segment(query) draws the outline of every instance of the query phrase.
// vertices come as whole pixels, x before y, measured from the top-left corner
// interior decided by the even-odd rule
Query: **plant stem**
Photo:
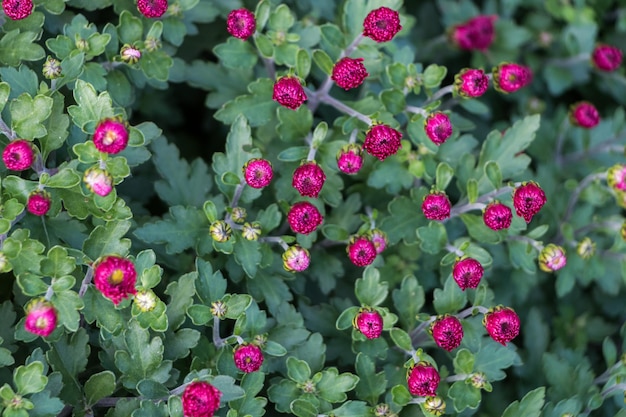
[[[93,267],[91,266],[90,266],[83,280],[82,280],[80,288],[78,293],[79,297],[83,297],[87,290],[89,285],[91,282],[93,277],[94,271]]]
[[[367,116],[361,113],[356,110],[349,107],[342,102],[336,99],[324,92],[320,90],[318,90],[317,100],[322,103],[327,104],[344,113],[350,116],[358,119],[369,125],[373,124],[372,123],[372,119]],[[306,88],[304,88],[308,95],[316,94]]]
[[[445,378],[445,381],[448,382],[464,381],[472,376],[471,374],[455,374],[457,375],[452,375]]]
[[[2,118],[0,118],[0,133],[4,134],[5,136],[11,140],[13,140],[17,139],[17,136],[16,132],[9,128],[8,126]]]
[[[581,181],[577,187],[573,192],[570,197],[566,211],[564,216],[561,222],[561,224],[565,223],[570,217],[572,215],[575,205],[579,198],[582,191],[594,181],[604,179],[606,179],[607,175],[606,172],[601,172],[599,173],[590,174]]]
[[[212,333],[213,343],[217,349],[218,349],[222,348],[225,344],[225,340],[220,337],[220,320],[217,316],[213,316],[213,328]]]
[[[441,88],[437,91],[428,99],[423,103],[421,107],[424,107],[433,102],[439,99],[445,95],[448,94],[452,94],[454,90],[454,85],[452,84]]]
[[[445,247],[448,252],[453,253],[460,257],[463,256],[463,252],[458,248],[452,245],[448,242]]]
[[[275,243],[277,243],[285,250],[289,249],[289,247],[282,237],[276,236],[267,236],[265,237],[261,237],[257,240],[260,242]]]
[[[530,244],[534,248],[538,251],[540,252],[542,251],[544,247],[542,243],[526,236],[516,235],[512,235],[507,237],[507,239],[512,240],[522,241]]]
[[[463,310],[457,314],[456,315],[457,318],[462,319],[470,316],[471,315],[475,315],[477,311],[479,314],[484,314],[488,313],[489,309],[487,307],[481,306],[473,306]]]
[[[407,105],[405,108],[405,111],[416,114],[420,114],[421,115],[425,118],[429,116],[428,115],[429,113],[421,107]]]

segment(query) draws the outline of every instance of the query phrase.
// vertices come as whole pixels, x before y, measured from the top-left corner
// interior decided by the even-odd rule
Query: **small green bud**
[[[232,219],[235,223],[239,223],[239,224],[244,222],[247,216],[247,212],[245,208],[240,207],[236,207],[232,209],[231,215]]]
[[[212,303],[211,306],[210,310],[212,315],[221,319],[224,318],[227,311],[227,308],[226,304],[219,300]]]
[[[55,79],[60,77],[62,73],[62,70],[60,61],[50,56],[48,56],[44,64],[43,63],[42,73],[46,79]]]
[[[246,240],[250,240],[252,241],[257,240],[261,233],[261,228],[259,223],[258,222],[250,223],[247,222],[243,224],[242,229],[242,235]]]
[[[445,411],[446,407],[445,401],[439,396],[429,397],[425,400],[424,405],[425,410],[430,413],[438,416],[442,415]]]
[[[232,234],[232,230],[230,226],[225,221],[221,220],[215,220],[211,225],[209,231],[211,236],[215,241],[223,243],[229,240]]]
[[[138,291],[134,297],[134,302],[137,306],[139,310],[143,312],[147,312],[151,311],[155,308],[158,299],[155,293],[151,290],[146,290],[142,291]]]

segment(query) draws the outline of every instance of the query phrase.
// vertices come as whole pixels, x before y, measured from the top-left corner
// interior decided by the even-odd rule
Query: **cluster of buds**
[[[353,327],[369,339],[376,339],[382,334],[383,326],[383,319],[380,313],[376,309],[369,307],[362,307],[353,319]]]
[[[181,398],[184,416],[189,417],[213,417],[215,412],[220,408],[220,400],[222,393],[212,385],[204,381],[195,381],[186,386]]]
[[[500,306],[496,306],[488,311],[483,318],[483,324],[491,338],[504,346],[518,335],[520,330],[520,319],[512,308]]]
[[[227,17],[227,31],[233,36],[242,40],[246,40],[256,32],[256,22],[254,14],[246,8],[239,8],[241,9],[232,10]]]
[[[168,7],[168,0],[138,0],[137,5],[138,11],[143,15],[148,18],[159,18],[167,11]]]
[[[572,124],[583,128],[590,129],[598,125],[600,118],[598,111],[594,105],[587,101],[581,101],[571,105],[569,111],[569,119]]]
[[[409,368],[407,372],[407,384],[410,394],[423,397],[432,397],[436,396],[436,391],[440,382],[440,375],[436,368],[428,362],[424,361],[420,361]]]
[[[367,151],[371,155],[377,158],[381,161],[392,155],[396,154],[401,147],[401,143],[402,133],[385,124],[373,124],[366,133],[363,149]]]
[[[136,272],[134,264],[129,260],[119,256],[111,255],[102,258],[96,261],[93,267],[94,271],[94,276],[93,280],[96,287],[105,297],[110,299],[115,305],[119,304],[122,300],[128,298],[129,293],[133,295],[137,292],[135,287],[136,281]]]
[[[359,144],[349,143],[351,144],[344,145],[338,152],[336,157],[338,169],[343,172],[350,175],[355,174],[360,170],[363,164],[362,148]]]
[[[449,352],[456,348],[460,345],[464,335],[463,327],[460,321],[456,316],[449,315],[438,316],[432,323],[429,330],[434,340],[438,346]]]
[[[429,139],[438,146],[442,144],[452,135],[453,131],[452,125],[448,115],[442,112],[432,112],[424,121],[424,130]]]
[[[380,8],[370,11],[364,20],[363,25],[364,28],[363,35],[370,38],[379,43],[391,41],[393,38],[402,28],[400,21],[398,12],[386,7],[380,7]]]
[[[275,83],[273,89],[273,100],[277,102],[283,106],[292,110],[297,110],[307,99],[306,93],[305,93],[301,82],[299,78],[291,75],[287,75],[279,78]]]
[[[244,373],[250,373],[259,370],[264,360],[264,357],[260,347],[254,344],[249,344],[245,343],[237,346],[233,353],[235,366]]]
[[[483,51],[489,48],[495,38],[495,32],[494,23],[498,17],[494,15],[479,15],[461,24],[453,26],[449,32],[449,37],[452,42],[461,49],[468,50],[476,50]]]
[[[300,194],[302,196],[317,198],[326,180],[326,176],[322,168],[314,161],[305,161],[293,172],[292,185]]]
[[[476,289],[482,278],[484,273],[484,268],[476,259],[469,257],[462,257],[457,259],[453,267],[452,274],[454,280],[463,291],[468,288]]]
[[[451,208],[451,204],[445,192],[436,191],[432,191],[424,197],[421,208],[424,215],[428,220],[437,220],[439,221],[444,220],[450,217]]]

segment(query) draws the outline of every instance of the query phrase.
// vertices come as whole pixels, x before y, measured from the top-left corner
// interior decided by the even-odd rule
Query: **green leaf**
[[[387,234],[390,245],[397,243],[402,239],[408,244],[414,243],[418,240],[415,231],[421,224],[420,216],[415,214],[421,212],[421,207],[410,198],[404,196],[400,196],[395,198],[389,203],[388,208],[390,215],[382,220],[379,227]]]
[[[72,273],[76,267],[76,260],[72,257],[68,256],[67,250],[61,246],[55,246],[49,250],[46,259],[42,260],[41,265],[41,271],[43,275],[58,278]]]
[[[309,152],[309,146],[293,146],[295,147],[290,147],[280,152],[277,157],[278,160],[288,162],[293,162],[300,161],[306,158]]]
[[[17,394],[24,395],[41,392],[46,386],[48,379],[43,373],[44,368],[42,362],[36,361],[24,366],[23,365],[16,368],[14,372],[14,381],[17,388]]]
[[[64,96],[60,92],[56,92],[51,95],[53,102],[50,115],[44,123],[44,127],[46,131],[46,134],[38,140],[41,144],[42,159],[46,160],[50,152],[63,146],[68,135],[69,118],[65,112]],[[51,177],[52,178],[59,174],[59,172]]]
[[[257,33],[254,37],[254,42],[260,54],[265,58],[272,58],[274,54],[274,45],[267,35]]]
[[[98,326],[111,333],[116,333],[126,325],[126,319],[124,318],[119,310],[115,309],[111,301],[103,296],[103,295],[91,285],[87,290],[83,298],[85,306],[83,313],[87,322],[92,323],[96,320]]]
[[[230,376],[223,375],[219,375],[210,380],[211,384],[215,386],[222,394],[221,401],[228,402],[244,397],[245,393],[243,389],[235,384],[236,381]]]
[[[344,402],[347,397],[345,393],[354,389],[360,379],[356,376],[347,372],[340,374],[336,368],[332,367],[321,372],[321,379],[317,382],[316,387],[319,397],[331,403]]]
[[[258,56],[255,50],[249,42],[244,42],[241,40],[234,37],[229,37],[225,43],[219,44],[212,49],[215,54],[226,68],[233,68],[237,69],[246,68],[253,68],[258,60]]]
[[[10,103],[11,119],[11,126],[20,137],[29,138],[39,138],[45,136],[47,132],[43,123],[50,115],[52,111],[53,99],[49,97],[41,95],[37,95],[33,98],[25,93]]]
[[[310,73],[311,67],[311,57],[308,50],[300,48],[298,51],[296,58],[296,75],[302,79],[306,79]]]
[[[404,328],[413,328],[416,323],[416,315],[419,313],[425,302],[425,293],[423,288],[419,283],[415,276],[410,275],[404,277],[399,288],[394,289],[392,293],[392,298],[401,323],[402,323]]]
[[[87,361],[90,352],[89,337],[85,329],[81,328],[71,334],[63,333],[58,341],[52,343],[52,348],[46,352],[46,357],[53,370],[61,373],[63,377],[64,389],[62,391],[69,395],[67,398],[77,401],[82,400],[82,388],[77,380],[77,375],[86,369]]]
[[[107,370],[91,375],[85,383],[84,389],[87,405],[92,405],[101,399],[109,396],[115,392],[116,386],[116,378],[113,372]]]
[[[416,231],[417,236],[420,241],[420,247],[423,251],[434,255],[439,253],[445,246],[448,241],[446,229],[444,225],[436,221],[432,221],[426,226],[419,227]]]
[[[234,294],[227,297],[225,301],[227,308],[226,314],[226,318],[237,320],[251,304],[253,300],[251,296],[247,294]]]
[[[408,404],[413,398],[405,385],[395,385],[391,390],[393,402],[401,406]]]
[[[169,396],[169,390],[162,384],[152,380],[144,379],[137,384],[137,389],[141,396],[147,399],[153,400]]]
[[[318,416],[318,410],[316,406],[309,401],[302,399],[296,399],[290,403],[290,409],[293,414],[298,417],[314,417]]]
[[[0,40],[0,62],[6,65],[16,67],[23,61],[36,61],[45,57],[45,51],[41,46],[34,42],[39,38],[39,33],[27,31],[20,34],[20,29],[14,29],[4,34]]]
[[[385,377],[384,370],[376,374],[375,365],[371,358],[361,352],[360,351],[357,355],[355,366],[359,381],[356,387],[355,392],[358,398],[366,400],[373,406],[378,404],[378,398],[386,392],[387,381]]]
[[[332,415],[339,417],[360,417],[368,415],[370,411],[370,409],[365,402],[361,401],[348,400],[339,407],[332,411]]]
[[[78,330],[80,323],[80,316],[79,311],[83,309],[84,303],[75,291],[63,291],[61,292],[55,292],[52,297],[51,300],[57,311],[59,324],[63,325],[69,331],[74,332]]]
[[[293,296],[289,288],[281,277],[264,269],[258,270],[258,272],[254,280],[248,280],[247,284],[250,293],[254,298],[255,300],[259,301],[264,299],[268,305],[270,311],[275,310],[279,305],[285,301],[291,301]]]
[[[307,136],[312,126],[313,121],[313,117],[311,112],[307,106],[300,106],[296,111],[281,106],[277,108],[277,116],[279,123],[276,128],[277,133],[282,140],[286,142],[293,142]],[[279,154],[278,159],[281,160],[298,161],[305,158],[308,153],[308,146],[304,146],[300,147],[295,147],[286,149]],[[281,155],[289,149],[300,149],[301,154],[304,147],[306,149],[306,153],[301,157],[297,159],[290,159],[296,156],[292,156],[288,159],[281,159]]]
[[[287,373],[290,379],[301,384],[304,383],[311,378],[311,370],[307,362],[298,359],[290,355],[286,362],[287,368]]]
[[[442,290],[438,288],[434,290],[434,297],[433,304],[437,314],[455,313],[461,309],[466,304],[467,300],[466,293],[460,289],[460,288],[450,275],[446,281]]]
[[[198,275],[197,272],[190,272],[183,275],[176,281],[171,282],[166,288],[165,293],[170,296],[167,309],[167,315],[170,329],[174,330],[178,329],[185,319],[185,312],[192,303],[195,292],[195,281]]]
[[[520,363],[520,359],[517,353],[513,350],[496,343],[492,343],[489,340],[489,343],[485,343],[475,355],[474,371],[483,372],[489,381],[496,381],[504,379],[507,375],[501,370],[507,368],[517,363]]]
[[[428,89],[433,89],[439,87],[439,86],[445,77],[447,73],[447,67],[434,64],[430,64],[425,68],[422,79],[424,87]]]
[[[114,116],[111,99],[107,92],[105,91],[97,95],[95,88],[90,84],[81,80],[77,80],[75,86],[73,95],[77,104],[69,106],[67,110],[72,118],[73,123],[82,129],[85,133],[92,133],[95,129],[96,124],[105,118],[109,118]]]
[[[174,206],[169,208],[169,213],[164,216],[164,220],[157,221],[153,223],[147,223],[134,231],[135,236],[147,243],[151,243],[166,244],[166,252],[170,254],[178,254],[189,248],[196,247],[200,239],[206,236],[208,232],[208,224],[206,218],[202,212],[193,207]]]
[[[161,50],[155,50],[157,51],[144,52],[140,59],[139,64],[146,77],[155,79],[159,81],[168,81],[170,69],[173,65],[173,60],[171,57]]]
[[[485,225],[482,216],[466,213],[460,215],[461,219],[466,226],[468,230],[469,235],[478,242],[494,244],[499,243],[502,239],[502,235],[496,231],[491,229]]]
[[[313,50],[313,59],[316,64],[324,73],[328,75],[332,74],[332,69],[333,71],[334,64],[332,60],[327,53],[320,49]]]
[[[413,349],[411,338],[407,332],[402,329],[398,328],[392,328],[390,331],[390,335],[395,345],[406,352],[410,352],[414,350]]]
[[[453,399],[454,409],[459,413],[467,408],[474,409],[480,405],[481,397],[481,393],[480,389],[474,387],[464,381],[457,381],[453,383],[448,392],[448,396]]]
[[[269,18],[268,27],[274,31],[285,32],[293,26],[295,22],[295,19],[291,11],[287,5],[281,4],[270,14]]]
[[[496,161],[488,161],[484,167],[485,174],[489,180],[494,189],[498,189],[502,183],[502,174],[499,165]]]
[[[459,349],[453,361],[454,365],[454,369],[457,374],[469,374],[473,372],[474,368],[475,359],[473,354],[469,350],[465,349]]]
[[[1,82],[0,83],[0,112],[4,109],[9,98],[9,96],[11,89],[10,85],[7,82],[3,81]]]
[[[263,397],[255,397],[264,387],[265,374],[262,372],[254,372],[246,374],[242,377],[240,385],[245,393],[245,397],[230,402],[229,407],[234,410],[237,410],[238,415],[256,417],[261,417],[265,412],[265,407],[267,403],[267,398]]]
[[[273,92],[273,82],[266,78],[261,78],[248,85],[247,89],[250,94],[240,96],[226,103],[215,113],[214,117],[218,120],[226,124],[232,124],[239,115],[244,115],[252,127],[262,126],[272,120],[277,104],[272,100]]]
[[[255,277],[258,268],[262,261],[263,255],[260,242],[256,241],[252,241],[245,239],[237,239],[234,245],[234,254],[236,262],[241,265],[248,277],[253,278]]]
[[[448,163],[442,162],[438,164],[436,171],[436,189],[440,191],[445,191],[448,185],[454,176],[454,170]]]
[[[17,97],[23,93],[27,93],[31,96],[35,96],[38,91],[39,82],[37,74],[26,66],[23,65],[18,68],[8,67],[0,67],[0,78],[5,82],[9,84],[11,88],[9,95],[9,100]]]
[[[212,264],[199,258],[196,258],[195,264],[198,275],[195,286],[196,292],[201,302],[207,305],[222,298],[226,292],[227,282],[220,270],[213,272]]]
[[[123,10],[120,14],[117,28],[119,39],[122,44],[131,44],[131,45],[137,41],[142,40],[143,36],[143,25],[141,19],[132,15],[128,10]]]
[[[355,294],[358,300],[364,305],[374,307],[379,305],[384,302],[388,294],[388,282],[380,282],[380,274],[378,270],[372,266],[368,266],[363,273],[363,277],[356,280],[355,285]]]
[[[100,256],[114,255],[125,256],[129,251],[131,244],[130,240],[122,237],[129,231],[131,224],[129,221],[112,221],[102,225],[96,226],[90,234],[88,239],[84,243],[83,248],[83,252],[93,260],[97,260]]]
[[[359,310],[359,307],[353,306],[355,307],[350,307],[343,311],[337,319],[336,322],[336,328],[339,330],[344,330],[353,327],[353,321]]]
[[[501,417],[539,417],[545,401],[545,387],[539,387],[529,392],[523,397],[521,401],[516,401],[512,403],[507,407]]]

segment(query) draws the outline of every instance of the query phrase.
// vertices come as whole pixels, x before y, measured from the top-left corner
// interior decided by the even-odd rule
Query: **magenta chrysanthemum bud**
[[[51,206],[51,200],[50,196],[47,192],[43,191],[34,191],[29,195],[26,208],[32,214],[39,216],[44,216],[49,210]]]
[[[532,80],[532,72],[529,67],[513,63],[502,63],[492,69],[494,85],[497,90],[502,93],[512,93],[528,85]]]
[[[134,264],[130,260],[117,256],[107,256],[96,261],[94,267],[94,283],[96,287],[103,295],[111,300],[116,305],[120,303],[123,299],[128,298],[128,294],[135,294],[136,272]]]
[[[271,181],[273,177],[273,172],[272,165],[268,160],[256,158],[254,158],[245,163],[242,169],[246,183],[251,187],[257,189],[266,187]]]
[[[455,281],[463,291],[468,288],[476,289],[484,273],[484,268],[477,260],[470,257],[464,257],[457,260],[454,264],[452,274]]]
[[[285,76],[279,78],[275,83],[273,89],[273,99],[283,106],[290,109],[295,110],[299,108],[307,99],[306,95],[299,79],[294,76]]]
[[[532,181],[522,184],[513,191],[513,204],[517,215],[524,218],[527,223],[531,221],[534,215],[538,213],[547,200],[544,192],[536,182]]]
[[[461,49],[468,50],[477,50],[484,51],[492,44],[495,37],[495,32],[494,23],[497,19],[497,15],[480,15],[471,19],[464,23],[454,26],[451,30],[449,35],[452,42]]]
[[[292,179],[292,185],[300,194],[302,196],[317,198],[323,186],[326,179],[326,175],[320,166],[314,161],[305,161],[294,171]]]
[[[137,0],[137,7],[139,12],[148,18],[158,18],[162,16],[167,10],[168,6],[168,0]]]
[[[282,255],[283,265],[284,269],[290,272],[301,272],[305,270],[309,267],[310,263],[310,255],[308,250],[298,245],[290,246]]]
[[[367,236],[372,242],[376,248],[376,252],[379,254],[383,252],[387,246],[388,241],[386,233],[379,229],[373,229],[367,232]]]
[[[373,262],[377,255],[377,251],[373,242],[365,236],[355,236],[350,241],[346,249],[350,259],[354,265],[362,267],[369,265]]]
[[[425,196],[421,207],[425,217],[430,220],[444,220],[450,217],[451,204],[447,196],[444,192],[432,191]]]
[[[489,84],[489,78],[482,69],[475,69],[465,68],[455,75],[455,79],[454,86],[455,90],[460,96],[468,98],[475,98],[481,96],[487,91]]]
[[[220,400],[222,393],[212,385],[203,381],[195,381],[186,386],[181,398],[183,410],[183,415],[186,417],[213,417],[215,412],[220,408]]]
[[[600,117],[598,111],[594,105],[587,101],[581,101],[571,105],[569,111],[569,120],[573,125],[589,129],[595,127],[600,121]]]
[[[487,205],[483,212],[483,220],[486,226],[496,231],[498,230],[507,229],[510,227],[512,220],[512,210],[507,206],[497,201],[493,201]]]
[[[89,190],[98,195],[104,197],[108,195],[113,189],[113,180],[110,174],[106,170],[102,169],[97,166],[94,166],[85,171],[83,178],[84,183]]]
[[[34,160],[34,153],[32,145],[29,141],[23,139],[19,139],[10,142],[5,148],[2,155],[3,161],[8,169],[16,171],[22,171],[30,168]]]
[[[401,147],[401,143],[402,133],[384,124],[375,124],[367,131],[363,147],[367,152],[382,161],[388,157],[396,153]]]
[[[362,150],[361,146],[357,144],[352,144],[345,145],[338,151],[337,156],[337,165],[339,170],[347,174],[354,174],[358,172],[361,168],[363,163]]]
[[[616,47],[605,44],[599,44],[594,49],[591,57],[592,63],[597,69],[608,72],[616,70],[621,65],[622,59],[622,51]]]
[[[380,7],[380,8],[370,11],[364,20],[363,24],[364,28],[363,35],[369,37],[378,43],[390,41],[402,28],[400,21],[398,12],[386,7]]]
[[[233,36],[240,39],[245,40],[254,34],[256,29],[256,22],[254,13],[245,8],[239,8],[241,9],[232,10],[229,14],[227,20],[227,31]]]
[[[93,135],[93,141],[95,146],[98,151],[109,154],[117,154],[126,148],[129,138],[129,133],[124,123],[118,120],[112,119],[105,119],[98,124]]]
[[[452,125],[449,118],[445,113],[439,112],[433,112],[424,120],[424,130],[429,139],[438,146],[444,143],[451,135],[453,131]]]
[[[562,268],[566,265],[567,261],[565,250],[560,246],[551,243],[545,246],[541,251],[538,257],[538,261],[540,269],[545,272],[553,272],[558,270]]]
[[[308,234],[316,230],[318,226],[322,224],[323,221],[323,217],[316,206],[307,201],[302,201],[294,204],[289,211],[287,217],[288,222],[291,228],[295,233]]]
[[[366,307],[362,307],[354,318],[353,323],[354,328],[363,334],[367,339],[376,339],[382,334],[383,326],[383,319],[379,312],[372,308]]]
[[[250,373],[259,370],[264,360],[263,354],[261,350],[258,346],[250,344],[243,344],[236,347],[234,351],[234,361],[237,368],[245,373]]]
[[[429,363],[425,361],[421,361],[410,367],[407,373],[407,383],[409,391],[412,395],[429,397],[436,396],[436,391],[440,381],[440,376],[437,370]]]
[[[617,164],[608,169],[607,174],[607,181],[608,185],[617,191],[626,191],[626,165]]]
[[[57,321],[57,311],[51,303],[43,298],[38,298],[30,301],[26,307],[25,329],[29,332],[40,336],[47,337],[53,332],[56,327]]]
[[[20,20],[30,16],[33,10],[33,0],[2,0],[2,5],[4,12],[10,19],[15,20]]]
[[[363,58],[359,58],[355,59],[347,57],[344,57],[334,65],[331,78],[340,87],[346,90],[355,88],[361,85],[369,74],[363,64]]]
[[[438,317],[431,325],[430,331],[436,344],[447,351],[451,351],[459,346],[464,335],[463,327],[460,321],[456,316],[448,315]]]
[[[519,334],[520,328],[520,319],[513,309],[509,308],[509,307],[497,306],[484,315],[483,320],[483,324],[492,339],[505,346]]]

